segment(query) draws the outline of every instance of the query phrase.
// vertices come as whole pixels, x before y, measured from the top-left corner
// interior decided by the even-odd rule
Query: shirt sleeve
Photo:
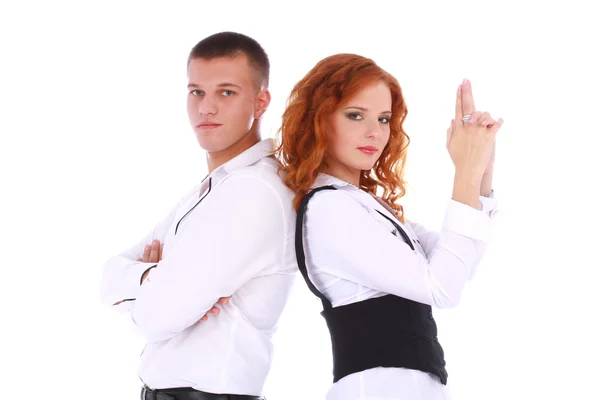
[[[469,280],[473,278],[484,256],[489,243],[493,241],[493,236],[495,229],[494,221],[499,212],[496,200],[487,198],[482,196],[480,199],[480,211],[475,210],[470,207],[464,209],[463,204],[450,200],[444,221],[443,229],[450,238],[456,235],[461,235],[462,232],[470,231],[474,243],[476,256],[470,270]],[[421,224],[411,221],[406,221],[418,237],[421,247],[429,259],[438,242],[440,235],[439,231],[429,230]],[[477,219],[482,215],[489,217],[489,222],[484,220],[482,225],[476,221],[469,221],[468,215],[473,214],[473,210]],[[462,240],[459,236],[457,246],[459,247]],[[465,215],[461,216],[464,211]]]
[[[469,279],[479,256],[477,246],[489,240],[491,227],[488,213],[451,200],[448,206],[440,233],[428,231],[418,224],[411,224],[426,254],[426,258],[412,249],[401,239],[393,235],[363,207],[342,190],[317,193],[309,203],[306,218],[306,237],[313,259],[323,271],[370,288],[441,308],[453,307],[459,303],[465,282]]]
[[[226,179],[205,198],[202,205],[190,213],[182,223],[175,238],[175,242],[169,253],[152,272],[151,276],[140,289],[131,310],[131,317],[139,330],[148,342],[155,342],[169,339],[194,324],[222,297],[231,295],[245,283],[256,277],[267,275],[281,263],[284,235],[284,215],[281,201],[273,188],[256,177],[233,176]]]
[[[193,193],[197,193],[197,187],[184,196],[169,212],[162,221],[157,224],[146,236],[130,248],[125,250],[119,254],[109,258],[104,264],[102,268],[102,275],[100,287],[100,295],[102,303],[106,306],[111,307],[117,311],[124,313],[130,310],[132,303],[136,298],[140,289],[141,283],[141,278],[145,271],[157,264],[138,262],[137,259],[142,258],[145,246],[151,244],[153,240],[159,240],[162,244],[175,217],[176,213],[182,202],[186,200]]]

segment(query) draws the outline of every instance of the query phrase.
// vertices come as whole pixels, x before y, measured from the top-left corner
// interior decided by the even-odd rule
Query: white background
[[[0,385],[2,397],[82,399],[136,399],[141,385],[135,372],[143,344],[125,319],[100,305],[99,288],[102,262],[142,237],[186,190],[206,174],[205,158],[194,138],[185,113],[186,58],[191,47],[203,37],[222,30],[233,30],[253,36],[270,55],[272,104],[264,120],[263,137],[274,136],[290,88],[321,58],[337,52],[352,52],[371,57],[400,80],[410,110],[405,127],[412,140],[407,175],[411,188],[404,202],[409,217],[438,229],[452,184],[452,167],[445,149],[445,130],[453,116],[455,90],[463,77],[472,79],[477,106],[507,121],[498,138],[495,189],[504,210],[496,240],[457,309],[436,311],[442,344],[447,352],[449,383],[455,399],[600,398],[595,382],[599,376],[598,313],[598,186],[599,32],[596,14],[583,2],[462,2],[354,1],[282,2],[268,6],[260,2],[191,1],[3,2],[0,8],[0,144],[2,276],[0,284],[2,315],[0,333]],[[276,356],[265,392],[269,400],[322,399],[332,379],[328,332],[319,313],[320,304],[299,279],[275,339]]]

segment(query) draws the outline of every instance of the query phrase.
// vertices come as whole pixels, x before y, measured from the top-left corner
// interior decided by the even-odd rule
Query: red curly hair
[[[282,124],[278,132],[281,138],[281,143],[276,152],[282,164],[285,184],[297,193],[293,206],[297,210],[304,196],[309,192],[319,173],[324,171],[326,165],[324,159],[328,145],[327,118],[365,87],[382,80],[390,89],[392,98],[392,115],[390,121],[390,138],[381,155],[371,170],[362,170],[360,180],[360,188],[376,195],[379,188],[383,191],[381,198],[393,209],[400,220],[404,223],[404,209],[395,202],[405,194],[404,168],[407,148],[410,140],[402,126],[407,114],[407,109],[399,83],[393,76],[378,66],[373,60],[354,54],[336,54],[321,60],[294,87],[288,99],[286,108],[282,116]]]

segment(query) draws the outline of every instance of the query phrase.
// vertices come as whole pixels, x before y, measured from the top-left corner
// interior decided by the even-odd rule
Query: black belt
[[[264,397],[248,395],[226,394],[219,394],[209,393],[193,389],[194,388],[179,388],[159,389],[155,390],[144,387],[141,392],[141,400],[266,400]]]

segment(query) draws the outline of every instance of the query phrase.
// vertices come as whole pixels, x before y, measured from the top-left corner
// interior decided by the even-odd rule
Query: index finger
[[[152,243],[150,251],[149,260],[150,263],[157,263],[159,260],[159,248],[160,246],[158,241],[154,240]]]
[[[151,247],[150,245],[146,245],[144,249],[143,257],[142,261],[146,263],[150,262],[149,261],[149,259]]]
[[[471,81],[464,79],[462,87],[462,110],[465,115],[469,114],[473,114],[475,111],[475,106],[472,91]]]

